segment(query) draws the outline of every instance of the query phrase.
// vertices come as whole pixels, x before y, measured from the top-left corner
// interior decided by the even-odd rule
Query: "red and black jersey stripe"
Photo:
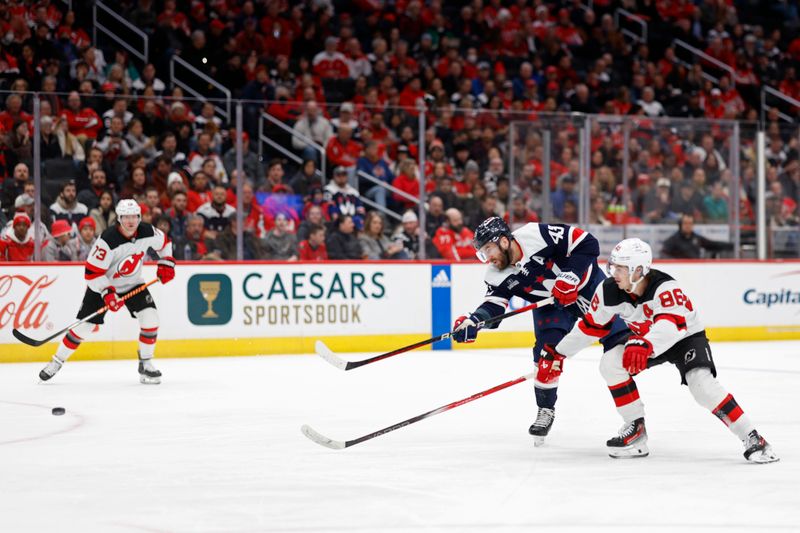
[[[87,262],[85,265],[85,280],[92,280],[102,276],[107,272],[107,270],[96,266],[91,264]]]
[[[687,324],[685,318],[679,315],[672,314],[668,313],[660,313],[653,318],[653,324],[661,320],[667,320],[673,323],[680,330],[687,330]]]
[[[578,323],[579,328],[585,335],[601,338],[608,334],[612,327],[613,320],[604,325],[596,324],[588,312]]]
[[[638,389],[635,382],[631,377],[627,381],[613,386],[609,386],[609,390],[617,407],[621,407],[629,404],[639,399]]]

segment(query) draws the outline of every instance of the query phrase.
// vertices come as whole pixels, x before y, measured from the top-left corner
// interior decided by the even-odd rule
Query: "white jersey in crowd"
[[[135,234],[129,238],[123,236],[118,224],[106,230],[96,242],[85,263],[85,278],[90,289],[101,294],[108,286],[113,286],[118,293],[124,293],[143,283],[141,271],[148,249],[152,248],[160,257],[172,256],[172,243],[165,234],[150,224],[140,223]]]
[[[671,276],[658,270],[651,270],[648,275],[648,284],[642,296],[638,298],[618,288],[612,277],[607,279],[596,290],[584,319],[577,322],[570,333],[562,339],[556,348],[558,352],[568,356],[573,355],[606,333],[615,315],[619,315],[635,335],[643,336],[653,345],[654,357],[665,352],[683,338],[705,330],[693,303]]]

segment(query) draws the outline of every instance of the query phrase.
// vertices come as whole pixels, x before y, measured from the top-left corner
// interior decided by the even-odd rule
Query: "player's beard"
[[[503,250],[501,249],[502,254],[501,259],[501,264],[497,270],[502,270],[508,267],[511,263],[511,250],[510,245],[507,249]]]

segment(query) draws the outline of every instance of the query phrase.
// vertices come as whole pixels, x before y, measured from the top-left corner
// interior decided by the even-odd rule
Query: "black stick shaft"
[[[361,361],[352,361],[347,363],[345,370],[348,370],[369,364],[397,355],[449,338],[454,334],[454,330],[428,339],[381,354],[375,356]],[[548,298],[540,301],[478,323],[477,326],[479,329],[518,314],[539,308],[552,303],[552,299]]]
[[[529,374],[501,384],[468,397],[416,416],[404,421],[367,435],[346,442],[344,447],[349,447],[380,436],[431,417],[455,408],[525,381],[532,378],[534,374]]]

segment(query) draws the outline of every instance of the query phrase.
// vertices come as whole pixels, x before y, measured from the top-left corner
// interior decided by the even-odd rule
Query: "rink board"
[[[161,319],[157,352],[159,357],[176,357],[311,353],[316,339],[324,339],[333,350],[345,352],[383,352],[445,332],[457,316],[469,312],[482,302],[484,266],[477,263],[462,264],[374,262],[336,263],[265,263],[183,263],[178,266],[176,279],[165,286],[157,284],[151,288]],[[680,282],[698,309],[713,341],[800,339],[800,261],[779,262],[719,261],[715,262],[665,262],[659,265]],[[43,338],[73,322],[84,292],[83,265],[67,264],[18,265],[0,264],[0,362],[45,361],[53,354],[55,343],[35,349],[17,342],[11,334],[15,326],[34,338]],[[77,351],[74,359],[128,359],[136,356],[138,325],[125,310],[107,318],[106,325]],[[476,344],[451,346],[449,341],[438,342],[433,349],[523,347],[534,343],[530,313],[505,320],[499,330],[482,332]],[[144,280],[154,278],[155,266],[144,266]],[[524,305],[522,300],[512,300],[512,309]]]

